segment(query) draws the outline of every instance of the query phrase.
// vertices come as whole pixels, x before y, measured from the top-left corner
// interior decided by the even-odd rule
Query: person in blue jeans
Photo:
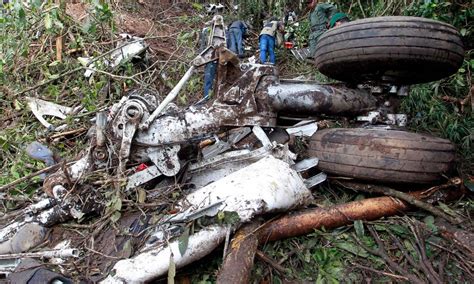
[[[246,35],[247,30],[247,26],[244,21],[238,20],[237,20],[232,22],[228,29],[228,41],[227,41],[229,49],[236,54],[241,58],[244,56],[243,41],[243,39]]]
[[[282,32],[284,30],[284,26],[280,21],[273,20],[266,23],[263,28],[261,32],[259,37],[260,53],[260,62],[263,64],[268,62],[266,57],[269,57],[269,62],[274,65],[276,61],[275,52],[274,52],[277,34],[278,32]]]

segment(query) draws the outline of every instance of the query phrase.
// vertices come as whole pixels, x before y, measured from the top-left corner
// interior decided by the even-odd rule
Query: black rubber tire
[[[418,17],[391,16],[362,19],[347,23],[329,30],[321,36],[318,42],[315,57],[316,66],[320,72],[331,78],[352,83],[373,82],[382,82],[396,84],[414,84],[433,81],[446,77],[456,72],[462,64],[464,57],[464,48],[458,32],[453,26],[439,21]]]
[[[442,178],[442,174],[449,172],[453,169],[455,157],[455,146],[448,140],[426,135],[402,131],[378,129],[362,129],[356,128],[350,129],[336,128],[321,130],[311,137],[308,152],[309,156],[319,158],[319,169],[331,174],[373,181],[397,183],[430,183],[438,181]]]

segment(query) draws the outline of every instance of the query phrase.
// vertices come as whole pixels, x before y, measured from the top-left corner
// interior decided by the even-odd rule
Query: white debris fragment
[[[132,36],[124,33],[119,35],[125,40],[119,43],[120,48],[119,48],[112,53],[110,57],[110,64],[109,62],[110,67],[114,68],[125,62],[142,53],[147,47],[145,43],[143,38]]]
[[[248,221],[256,215],[274,211],[286,211],[311,199],[311,193],[306,187],[303,180],[296,171],[292,170],[288,164],[271,156],[267,156],[259,161],[230,175],[196,191],[186,196],[185,201],[179,203],[185,209],[189,203],[193,206],[175,217],[177,218],[182,214],[189,214],[196,210],[214,203],[224,201],[221,206],[217,207],[214,214],[221,210],[237,212],[242,222]]]
[[[187,249],[182,256],[179,250],[179,240],[172,241],[169,247],[162,247],[140,254],[133,258],[122,260],[116,263],[112,271],[111,275],[100,283],[143,283],[152,280],[157,277],[164,274],[168,271],[170,256],[173,255],[173,260],[177,268],[184,266],[198,260],[216,248],[225,238],[227,228],[223,225],[214,225],[206,228],[189,237]]]
[[[31,97],[26,97],[25,99],[27,102],[29,107],[35,116],[40,122],[42,124],[47,128],[54,131],[55,127],[45,120],[44,116],[53,116],[61,119],[65,119],[67,115],[73,111],[73,109],[69,107],[62,106],[54,103]]]
[[[314,135],[316,132],[318,128],[317,123],[314,121],[305,121],[307,120],[299,122],[292,127],[287,129],[286,130],[289,135],[300,136],[310,137]]]
[[[124,33],[119,35],[123,40],[118,43],[118,47],[111,53],[109,57],[104,60],[106,65],[112,68],[114,68],[126,62],[139,55],[146,50],[147,46],[143,38],[133,36]],[[78,61],[84,66],[88,68],[83,75],[88,78],[92,76],[97,68],[97,64],[93,58],[85,57],[78,57]]]

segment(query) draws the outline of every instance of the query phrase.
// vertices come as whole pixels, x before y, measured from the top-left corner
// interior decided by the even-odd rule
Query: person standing
[[[276,60],[274,49],[276,44],[277,33],[284,31],[284,25],[280,22],[276,20],[272,20],[266,23],[265,23],[259,37],[260,53],[260,62],[263,64],[267,62],[267,57],[269,57],[269,61],[271,64],[275,64]]]
[[[233,21],[229,27],[228,32],[228,48],[236,54],[241,58],[244,56],[243,41],[243,39],[246,35],[248,27],[245,22],[240,20],[235,20],[237,21]]]
[[[316,49],[317,42],[319,38],[328,28],[328,24],[331,18],[336,12],[337,8],[334,4],[328,3],[319,3],[320,1],[316,0],[312,0],[308,7],[308,8],[312,10],[310,14],[310,24],[309,47],[309,53],[308,57],[311,58],[314,56]]]

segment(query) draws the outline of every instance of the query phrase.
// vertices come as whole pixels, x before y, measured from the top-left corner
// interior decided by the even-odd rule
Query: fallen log
[[[258,233],[259,239],[259,243],[262,244],[268,241],[273,241],[307,234],[317,229],[325,228],[330,229],[351,224],[357,220],[363,220],[368,221],[396,215],[406,211],[411,208],[408,203],[396,198],[390,197],[377,197],[336,205],[329,208],[314,208],[302,210],[275,220],[263,226]],[[436,197],[440,201],[446,201],[453,200],[462,196],[464,192],[461,190],[448,190],[440,197]],[[408,193],[412,197],[419,200],[428,198],[427,191],[417,191]],[[430,195],[435,192],[430,191]]]
[[[252,268],[255,255],[258,245],[258,238],[255,232],[261,223],[257,222],[253,222],[244,226],[238,230],[231,242],[229,253],[225,256],[224,262],[217,276],[217,283],[240,283],[244,284],[250,282],[250,273]]]

